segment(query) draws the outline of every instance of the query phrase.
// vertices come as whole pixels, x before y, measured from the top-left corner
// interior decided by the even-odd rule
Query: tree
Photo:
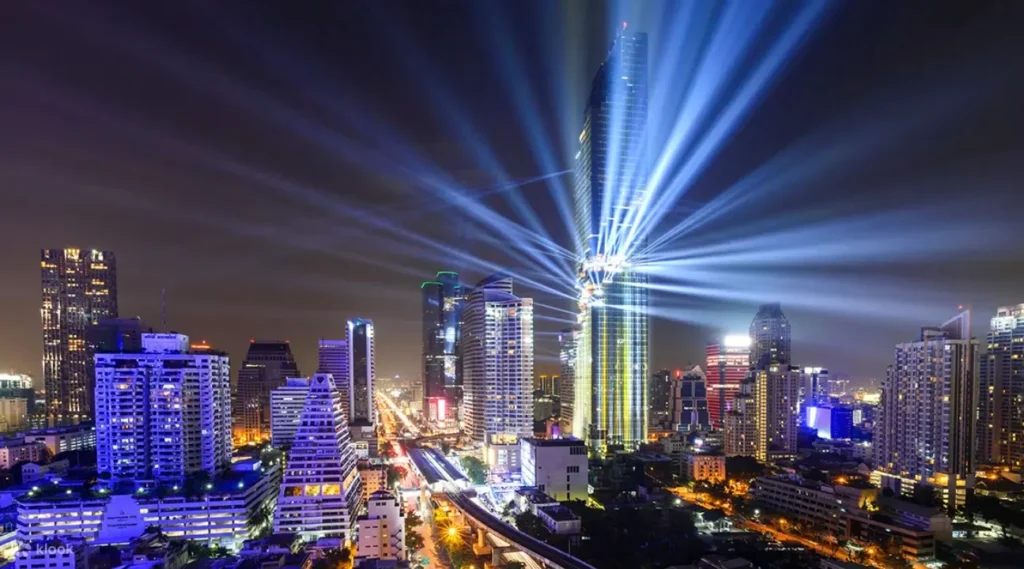
[[[381,449],[380,453],[383,458],[388,459],[393,459],[397,456],[392,443],[386,443]]]
[[[761,476],[765,473],[765,466],[752,457],[748,456],[735,456],[726,458],[726,472],[729,478],[735,480],[749,480]]]
[[[942,498],[937,488],[929,485],[919,483],[914,485],[911,501],[922,506],[929,507],[938,507],[942,505]]]
[[[501,569],[527,569],[524,563],[516,561],[508,561],[501,566]]]
[[[550,533],[538,516],[530,512],[523,512],[515,517],[515,526],[522,532],[536,539],[543,541],[549,537]]]
[[[506,520],[513,520],[516,514],[517,510],[514,500],[508,500],[510,501],[504,505],[502,512],[502,518]]]
[[[468,456],[462,456],[461,463],[472,483],[476,485],[480,485],[485,483],[488,470],[485,464],[478,457]]]
[[[421,534],[415,531],[410,531],[407,527],[405,537],[405,544],[407,548],[411,553],[423,548],[425,544],[425,542]]]

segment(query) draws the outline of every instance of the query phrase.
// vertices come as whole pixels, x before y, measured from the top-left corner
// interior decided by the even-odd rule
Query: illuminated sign
[[[724,347],[735,348],[742,348],[749,347],[751,343],[750,337],[745,335],[726,335],[723,340]]]

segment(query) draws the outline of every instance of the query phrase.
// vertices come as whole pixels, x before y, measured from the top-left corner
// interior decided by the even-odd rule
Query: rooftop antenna
[[[166,290],[164,286],[161,290],[161,298],[162,320],[162,328],[166,333],[167,329]]]

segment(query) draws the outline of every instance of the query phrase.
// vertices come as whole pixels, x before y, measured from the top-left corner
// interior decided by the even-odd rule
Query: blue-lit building
[[[429,419],[441,421],[452,416],[461,405],[463,397],[463,383],[460,346],[463,308],[465,303],[465,292],[457,273],[448,271],[437,272],[435,279],[421,284],[423,321],[423,354],[424,370],[423,381],[424,413]]]
[[[593,455],[604,456],[612,449],[636,450],[647,437],[648,344],[648,295],[646,275],[635,270],[643,240],[637,231],[646,197],[647,166],[646,144],[648,73],[647,69],[648,45],[646,34],[632,32],[624,26],[616,36],[609,54],[594,78],[583,121],[575,167],[575,215],[579,278],[579,331],[576,341],[577,360],[572,434],[586,440]]]

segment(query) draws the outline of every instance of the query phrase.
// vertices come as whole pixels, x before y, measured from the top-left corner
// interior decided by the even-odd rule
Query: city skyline
[[[318,337],[342,337],[346,320],[357,315],[372,319],[379,330],[380,376],[419,377],[421,370],[418,282],[440,270],[457,270],[470,283],[489,272],[457,255],[438,260],[436,251],[405,264],[365,226],[343,231],[332,218],[394,209],[394,223],[409,223],[412,232],[502,266],[525,266],[497,245],[481,219],[437,198],[423,206],[405,177],[381,179],[348,165],[326,166],[345,153],[345,141],[364,134],[346,134],[330,100],[317,99],[315,109],[296,114],[288,90],[265,87],[263,77],[289,76],[283,60],[273,60],[263,72],[232,71],[243,118],[262,109],[264,119],[250,125],[247,140],[178,125],[159,138],[164,116],[220,114],[223,127],[235,126],[236,116],[219,112],[226,92],[207,92],[194,83],[203,71],[224,66],[217,55],[187,41],[180,52],[161,43],[150,66],[156,85],[206,96],[198,107],[148,102],[124,94],[124,113],[109,108],[106,89],[56,64],[49,80],[31,75],[4,95],[5,108],[22,110],[3,117],[20,146],[3,149],[17,167],[3,171],[0,186],[13,197],[0,216],[19,243],[0,252],[5,272],[0,367],[31,374],[41,387],[40,343],[22,330],[38,327],[39,275],[31,270],[37,248],[65,246],[112,250],[118,256],[119,314],[162,322],[161,291],[166,290],[167,330],[184,330],[233,355],[237,367],[250,337],[291,339],[301,369],[314,370]],[[980,82],[940,45],[957,36],[966,59],[997,61],[1006,54],[939,12],[919,22],[900,9],[876,22],[870,7],[850,7],[805,39],[807,54],[775,77],[774,87],[699,185],[684,196],[679,209],[699,208],[774,155],[820,133],[814,125],[853,115],[867,125],[901,110],[870,102],[890,96],[897,101],[932,91],[926,72],[918,88],[899,87],[898,78],[924,60],[931,72],[962,77],[979,91],[936,92],[935,103],[945,114],[925,139],[914,130],[913,141],[867,171],[854,193],[848,182],[832,190],[831,176],[797,183],[808,202],[768,216],[722,218],[735,225],[784,231],[774,242],[759,233],[735,235],[766,250],[778,246],[781,271],[797,280],[762,279],[757,265],[726,267],[736,279],[762,283],[756,299],[745,289],[728,298],[652,290],[651,370],[701,364],[703,346],[714,337],[745,330],[754,309],[763,302],[780,302],[793,327],[796,363],[812,362],[859,382],[883,379],[888,349],[924,320],[939,318],[959,304],[970,305],[979,331],[997,307],[1021,302],[1013,289],[1020,254],[995,241],[992,249],[976,245],[970,235],[980,218],[972,211],[956,211],[963,239],[933,239],[946,253],[919,244],[892,255],[877,247],[911,238],[913,227],[944,226],[963,186],[977,196],[998,197],[1007,213],[1020,197],[998,187],[1007,164],[999,158],[1021,144],[1013,113],[1002,112],[1017,85],[998,90]],[[428,96],[388,110],[386,125],[407,124],[394,136],[486,198],[483,203],[507,219],[523,209],[500,188],[571,168],[571,157],[555,150],[574,145],[587,88],[621,20],[600,13],[580,25],[581,60],[566,63],[565,93],[537,86],[532,92],[545,116],[566,105],[564,132],[544,131],[533,123],[495,117],[475,101],[464,110],[509,176],[505,179],[454,129],[432,137],[440,97]],[[500,101],[511,109],[520,95],[497,70],[491,81],[470,82],[462,67],[442,64],[457,46],[442,40],[424,53],[467,99]],[[573,303],[520,283],[538,303],[537,373],[557,372],[557,333]],[[87,67],[102,66],[122,53],[127,31],[95,14],[88,17],[110,29],[113,46],[95,47],[96,37],[69,21],[49,21],[36,9],[25,7],[26,29],[69,29],[84,33],[82,55]],[[526,80],[539,86],[547,80],[536,63],[550,47],[536,26],[517,21],[503,32],[522,46]],[[556,242],[570,243],[547,194],[548,178],[522,185],[522,195]],[[354,62],[343,74],[356,78],[396,60],[393,42],[355,30],[331,51],[380,44],[374,64]],[[393,101],[410,83],[429,80],[415,75],[369,82],[351,98]],[[672,38],[642,16],[623,14],[653,42],[652,88],[657,90],[664,60],[657,50]],[[338,191],[351,190],[353,203],[328,202],[311,216],[300,188],[333,188],[351,177]],[[91,214],[71,218],[63,210],[38,221],[30,214],[64,195]],[[263,228],[273,207],[311,221],[293,232]],[[314,70],[328,58],[323,51],[283,41],[282,54],[306,57]],[[273,143],[249,144],[254,137],[314,148],[311,160],[286,152],[278,160]],[[548,140],[553,158],[547,163],[519,152],[537,137]],[[289,270],[242,277],[258,260],[257,250]],[[369,251],[335,251],[332,258],[307,243],[368,243]],[[790,238],[825,238],[822,254],[794,251]],[[13,34],[27,62],[42,61],[47,51],[34,49],[31,38]],[[173,38],[144,7],[124,16]],[[883,38],[869,50],[855,47],[863,24]],[[904,198],[927,186],[934,210],[911,205]],[[199,63],[193,76],[167,61],[182,53]],[[463,27],[470,16],[464,6],[449,13],[443,25]],[[470,70],[481,71],[491,54],[460,54]],[[987,212],[991,226],[977,235],[1008,230],[1001,212]],[[818,142],[856,141],[857,132],[837,129]],[[861,252],[836,248],[827,235],[865,244]],[[928,164],[949,172],[949,182],[931,184]],[[987,178],[973,184],[968,176],[980,156]],[[319,75],[291,76],[298,91],[314,83]],[[971,267],[954,275],[942,269],[942,259]],[[918,39],[914,48],[890,38],[897,30]],[[903,136],[894,124],[875,133],[882,139]],[[284,182],[274,189],[259,181],[261,172]],[[202,157],[186,149],[209,135]],[[327,83],[324,92],[350,100],[337,84]],[[889,206],[902,213],[896,222],[879,213]],[[991,274],[997,277],[971,284],[968,274]],[[191,214],[190,203],[206,203],[207,213]],[[85,152],[96,167],[83,166],[74,155]],[[857,172],[865,162],[851,158],[842,163]],[[53,158],[44,169],[29,152]],[[252,197],[243,205],[228,194],[236,191]],[[134,241],[122,242],[121,229],[134,229]],[[122,64],[134,69],[147,61],[128,58]],[[988,22],[994,17],[979,8],[973,15]],[[755,142],[767,129],[774,132],[763,145]],[[795,174],[769,168],[767,177]],[[428,31],[413,26],[415,42]],[[88,143],[96,132],[104,144]],[[54,125],[54,114],[70,119]]]

